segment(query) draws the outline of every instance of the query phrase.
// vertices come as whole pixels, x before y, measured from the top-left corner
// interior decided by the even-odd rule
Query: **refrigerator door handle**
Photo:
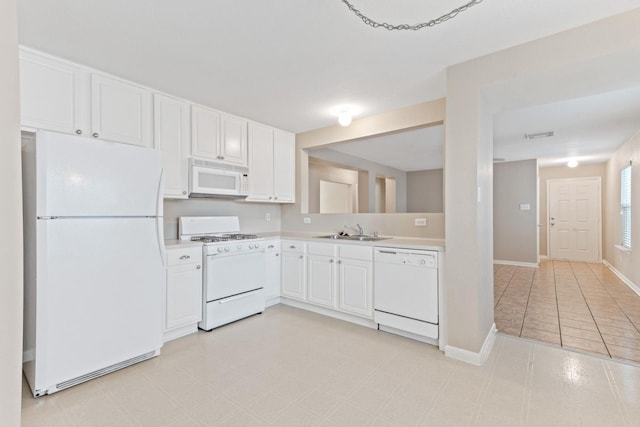
[[[158,243],[162,265],[165,266],[166,255],[164,243],[163,216],[163,193],[164,175],[164,171],[165,170],[161,169],[157,195],[156,214],[156,227]]]

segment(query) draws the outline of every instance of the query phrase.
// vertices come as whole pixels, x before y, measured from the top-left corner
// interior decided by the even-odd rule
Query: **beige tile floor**
[[[640,363],[640,297],[632,291],[603,264],[544,260],[538,269],[500,265],[494,265],[495,318],[496,326],[500,332],[520,337],[543,341],[570,349],[589,352],[631,362]]]
[[[49,396],[33,399],[25,385],[23,393],[23,426],[438,426],[634,426],[640,418],[640,367],[571,352],[555,347],[499,335],[489,358],[483,367],[477,367],[447,358],[433,346],[285,306],[275,306],[258,315],[208,333],[201,332],[166,344],[159,357]]]

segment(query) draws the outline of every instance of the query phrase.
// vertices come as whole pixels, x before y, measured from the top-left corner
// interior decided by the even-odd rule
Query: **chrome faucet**
[[[358,232],[358,235],[364,235],[364,231],[362,226],[359,225],[361,224],[356,224],[357,228],[357,229],[354,227],[346,225],[344,225],[344,228],[347,228]]]

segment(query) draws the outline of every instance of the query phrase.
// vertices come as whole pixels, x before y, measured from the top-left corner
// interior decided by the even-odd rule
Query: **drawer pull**
[[[274,248],[274,245],[268,245],[269,250],[270,249]]]
[[[182,255],[179,259],[183,260],[190,259],[190,256],[188,255]]]
[[[198,265],[197,264],[196,269],[200,270],[198,269],[201,269],[201,267],[202,266]]]
[[[288,247],[291,249],[296,249],[296,246],[292,245]]]

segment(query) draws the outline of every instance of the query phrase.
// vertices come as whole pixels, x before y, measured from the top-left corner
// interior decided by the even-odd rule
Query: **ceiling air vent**
[[[554,136],[554,131],[550,131],[546,132],[542,132],[538,133],[528,134],[525,133],[525,139],[532,140],[532,139],[536,139],[552,137]]]

